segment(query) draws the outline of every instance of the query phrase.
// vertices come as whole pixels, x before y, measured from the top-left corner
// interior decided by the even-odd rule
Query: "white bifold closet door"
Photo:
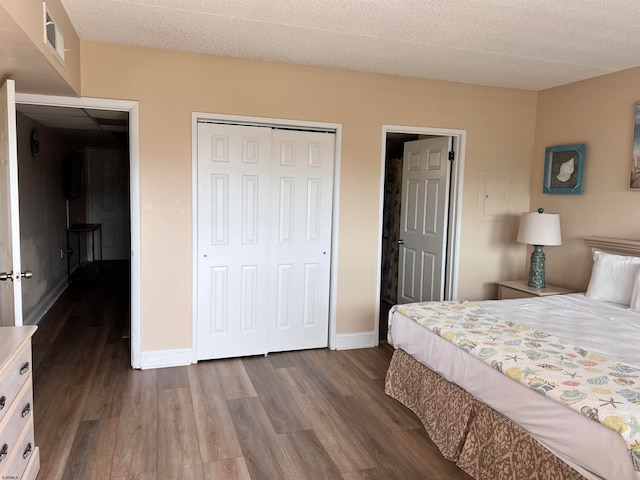
[[[328,343],[329,294],[334,152],[334,133],[271,129],[267,127],[198,123],[198,174],[197,350],[198,359],[223,358],[289,350],[326,347]]]

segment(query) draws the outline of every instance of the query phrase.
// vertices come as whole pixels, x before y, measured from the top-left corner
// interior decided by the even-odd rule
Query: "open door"
[[[450,137],[437,137],[405,143],[403,159],[402,190],[398,284],[397,303],[401,304],[413,302],[437,301],[444,299],[445,281],[445,260],[446,256],[449,188],[449,163]]]
[[[21,272],[18,188],[17,141],[15,99],[15,82],[7,79],[0,89],[0,322],[0,326],[21,326],[23,321],[22,314],[22,301],[21,278],[31,276],[31,272]]]

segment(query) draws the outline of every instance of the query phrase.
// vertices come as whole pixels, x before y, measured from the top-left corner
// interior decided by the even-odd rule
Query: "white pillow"
[[[588,288],[586,293],[586,297],[597,300],[625,305],[630,305],[636,277],[640,264],[640,258],[636,257],[611,254],[599,251],[594,251],[594,263]]]
[[[640,311],[640,270],[639,268],[635,276],[635,281],[633,289],[631,298],[630,309]]]

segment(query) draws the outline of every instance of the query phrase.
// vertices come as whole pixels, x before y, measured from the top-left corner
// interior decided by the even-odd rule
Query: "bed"
[[[640,357],[637,340],[640,336],[640,242],[590,237],[587,243],[594,248],[594,266],[586,293],[498,301],[464,302],[440,302],[394,306],[389,315],[389,340],[395,350],[386,378],[385,391],[415,412],[442,453],[476,479],[522,478],[575,479],[640,479]]]

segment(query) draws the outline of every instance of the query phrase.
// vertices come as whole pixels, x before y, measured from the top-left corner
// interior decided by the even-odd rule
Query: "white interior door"
[[[315,132],[285,131],[262,127],[198,123],[197,282],[197,359],[206,359],[261,354],[276,351],[325,347],[328,343],[330,258],[334,149],[334,134]]]
[[[15,82],[7,79],[0,89],[0,263],[0,272],[2,272],[0,284],[0,326],[22,326],[22,309],[20,243],[18,187],[17,144],[15,99]]]
[[[130,196],[129,181],[129,155],[127,151],[91,149],[87,150],[90,191],[90,223],[101,223],[102,253],[104,260],[125,260],[130,258],[130,209],[129,200]]]
[[[328,335],[331,241],[331,222],[335,134],[330,133],[274,130],[272,137],[272,208],[270,299],[272,300],[271,323],[269,330],[269,351],[279,351],[327,347]]]
[[[448,154],[450,147],[450,137],[437,137],[429,139],[407,142],[404,147],[403,162],[401,215],[398,285],[398,303],[404,303],[442,300],[444,296],[444,262],[446,250],[449,188],[449,167]]]
[[[270,148],[271,130],[267,128],[198,123],[198,223],[197,348],[197,359],[220,358],[267,353],[268,327],[266,316],[269,309],[269,226],[271,201],[270,192]]]

